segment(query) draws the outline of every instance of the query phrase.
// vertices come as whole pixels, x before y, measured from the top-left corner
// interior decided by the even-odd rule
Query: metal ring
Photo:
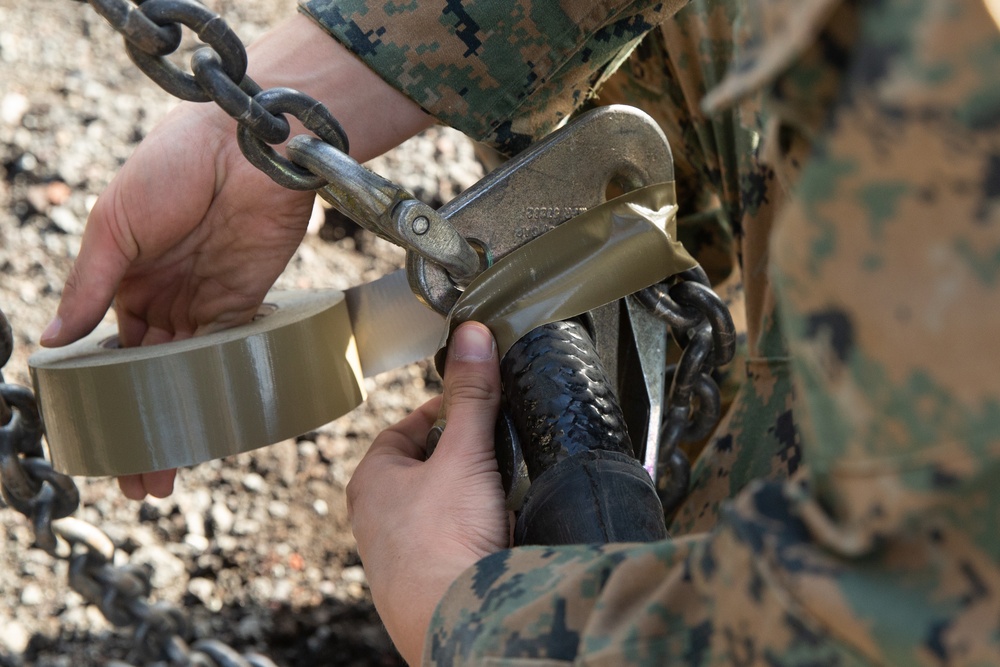
[[[710,288],[711,283],[706,272],[700,264],[696,264],[693,268],[682,271],[671,278],[679,282],[688,281],[698,283]]]
[[[8,363],[12,355],[13,349],[13,335],[11,326],[4,313],[0,310],[0,370]]]
[[[674,378],[669,389],[670,402],[679,401],[684,404],[690,403],[694,383],[698,375],[705,366],[712,352],[712,343],[711,332],[708,322],[703,323],[692,331],[687,344],[678,361]]]
[[[436,449],[447,423],[446,419],[442,418],[438,418],[434,423],[428,433],[426,439],[425,452],[425,458],[429,458]]]
[[[105,562],[99,562],[96,566],[89,552],[82,552],[71,557],[68,576],[70,588],[78,593],[89,603],[95,605],[99,603],[103,592],[103,587],[94,574],[93,569],[105,566]]]
[[[67,517],[74,513],[79,506],[80,502],[79,491],[71,477],[55,471],[46,459],[30,457],[21,459],[20,463],[28,476],[43,487],[47,484],[53,491],[51,519],[55,520]]]
[[[164,56],[174,52],[180,45],[182,34],[180,27],[176,25],[159,25],[144,14],[142,8],[122,0],[89,0],[89,4],[125,39],[126,45],[131,44],[138,50],[151,56]]]
[[[279,144],[288,139],[290,132],[289,122],[283,117],[272,114],[256,101],[243,88],[232,80],[224,70],[222,61],[218,54],[210,48],[201,48],[192,56],[192,68],[195,79],[199,85],[217,105],[242,125],[248,127],[255,136],[270,144]]]
[[[655,284],[636,293],[638,299],[650,312],[666,322],[671,329],[680,330],[686,330],[696,325],[701,318],[701,314],[694,308],[681,306],[671,297],[666,284]]]
[[[307,129],[313,132],[323,141],[345,154],[349,153],[349,144],[342,126],[324,105],[305,94],[289,88],[273,88],[262,92],[252,98],[270,113],[289,113],[299,120]],[[329,182],[325,177],[319,176],[279,154],[270,146],[253,134],[249,128],[239,125],[237,132],[238,144],[248,160],[282,186],[295,190],[317,190]]]
[[[0,396],[8,407],[13,409],[12,417],[6,424],[0,427],[0,436],[4,437],[4,442],[13,442],[13,452],[30,457],[44,457],[44,451],[41,444],[43,429],[41,418],[34,395],[30,389],[20,385],[0,383]],[[15,414],[18,418],[17,422],[13,421]]]
[[[199,652],[205,654],[221,667],[252,667],[249,663],[232,648],[218,640],[210,639],[201,639],[192,645],[193,652]]]
[[[53,522],[53,529],[56,534],[72,546],[79,544],[83,546],[90,555],[92,562],[107,563],[112,562],[116,548],[110,537],[95,525],[73,517],[66,517]]]
[[[735,353],[736,343],[735,327],[729,310],[711,288],[695,281],[685,281],[671,287],[669,292],[675,301],[682,306],[695,309],[704,316],[710,325],[713,347],[708,363],[717,367],[725,364],[732,360]]]
[[[95,578],[105,589],[98,605],[103,614],[112,624],[122,627],[131,625],[135,618],[139,616],[133,608],[132,603],[148,596],[151,591],[151,584],[147,573],[140,567],[128,564],[118,568],[107,565],[100,567]]]
[[[220,55],[224,72],[236,83],[240,82],[246,74],[247,56],[241,41],[220,16],[192,0],[148,0],[141,5],[141,11],[150,19],[160,25],[175,23],[186,25],[192,29],[202,41],[209,45]],[[127,40],[126,48],[134,63],[148,76],[166,91],[181,99],[196,102],[206,102],[212,99],[202,88],[193,75],[185,73],[164,57],[147,54]]]
[[[678,431],[678,441],[683,442],[696,441],[708,436],[716,424],[721,412],[721,396],[718,387],[713,379],[705,373],[700,373],[691,384],[693,397],[698,399],[698,409],[689,409],[684,427]],[[667,367],[666,372],[666,383],[671,384],[678,365],[674,364]],[[666,417],[662,428],[666,430]]]
[[[662,457],[657,467],[657,492],[666,516],[671,516],[687,496],[691,471],[690,462],[682,451],[675,449],[666,457]]]
[[[159,658],[164,654],[164,648],[173,636],[183,636],[186,632],[186,620],[179,609],[168,603],[160,601],[150,606],[148,616],[135,631],[134,641],[143,657],[152,660]]]
[[[29,517],[33,515],[32,501],[41,489],[41,483],[29,476],[23,465],[24,459],[17,454],[16,445],[13,435],[19,433],[22,416],[19,412],[14,412],[10,422],[0,430],[0,496],[12,507],[24,515]]]

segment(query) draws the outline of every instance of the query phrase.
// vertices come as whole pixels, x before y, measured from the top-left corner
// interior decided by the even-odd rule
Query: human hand
[[[82,241],[81,250],[64,289],[56,317],[42,335],[41,344],[60,347],[91,332],[113,302],[117,313],[120,341],[125,347],[178,340],[248,322],[293,254],[305,232],[315,193],[289,191],[277,185],[243,158],[236,142],[236,123],[213,105],[180,104],[142,143],[92,209]],[[371,158],[429,125],[433,119],[368,69],[308,18],[298,15],[255,43],[248,51],[251,76],[264,87],[282,85],[296,88],[326,103],[350,136],[353,156],[361,161]],[[161,497],[172,491],[174,470],[120,478],[125,496],[140,500],[147,492]],[[293,120],[293,136],[302,130]]]
[[[485,556],[509,546],[509,525],[500,475],[494,452],[493,437],[500,397],[499,366],[496,347],[486,326],[467,322],[456,329],[448,349],[443,398],[433,399],[376,438],[348,484],[347,499],[352,525],[375,605],[398,650],[409,664],[419,664],[431,615],[451,583],[466,569]],[[433,454],[425,460],[427,433],[440,413],[447,416],[447,424]]]
[[[236,127],[220,121],[205,107],[186,104],[173,111],[145,140],[95,204],[82,240],[81,252],[65,285],[55,327],[55,338],[42,336],[45,345],[69,342],[87,333],[100,320],[113,297],[121,345],[128,347],[179,340],[250,321],[271,285],[286,265],[304,235],[314,194],[285,190],[252,166],[233,143]],[[175,473],[171,470],[119,478],[121,489],[128,498],[141,499],[148,493],[161,498],[171,493]]]

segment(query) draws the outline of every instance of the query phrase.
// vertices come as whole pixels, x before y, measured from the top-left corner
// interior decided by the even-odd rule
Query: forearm
[[[454,582],[477,561],[476,557],[465,560],[458,560],[425,562],[426,566],[404,579],[391,582],[383,582],[378,572],[367,571],[369,584],[377,611],[396,648],[409,666],[419,666],[425,649],[424,642],[436,608]],[[370,562],[371,558],[361,552],[362,562]],[[399,558],[407,558],[407,554],[399,554]]]
[[[308,17],[298,14],[271,30],[248,47],[248,73],[262,88],[287,87],[304,92],[324,104],[342,125],[349,139],[351,155],[362,163],[394,147],[432,124],[435,120],[404,95],[385,82]],[[217,125],[223,132],[235,132],[236,123],[217,107],[205,104],[202,110],[207,120]],[[291,119],[292,136],[306,131],[298,120]]]

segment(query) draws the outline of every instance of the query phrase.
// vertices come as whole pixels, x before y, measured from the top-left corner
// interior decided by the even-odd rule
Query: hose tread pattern
[[[558,462],[579,453],[596,449],[634,455],[622,412],[591,338],[583,325],[575,321],[562,321],[538,327],[522,338],[508,351],[501,364],[505,400],[521,443],[533,443],[524,453],[531,480]]]

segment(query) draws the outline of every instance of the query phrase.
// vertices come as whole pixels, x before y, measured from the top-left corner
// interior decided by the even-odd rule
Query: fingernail
[[[452,357],[459,360],[480,361],[485,361],[493,358],[495,346],[493,338],[489,331],[484,326],[467,325],[458,327],[454,333],[450,347]]]
[[[46,327],[42,333],[40,338],[40,342],[45,343],[56,339],[59,335],[61,331],[63,323],[61,317],[56,316]]]

